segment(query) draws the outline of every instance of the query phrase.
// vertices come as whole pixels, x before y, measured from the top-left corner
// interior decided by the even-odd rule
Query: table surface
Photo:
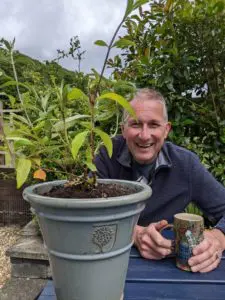
[[[124,293],[124,300],[161,300],[159,299],[176,300],[186,299],[193,300],[225,300],[225,256],[223,255],[220,265],[217,269],[209,273],[204,274],[187,272],[178,269],[175,265],[175,257],[168,258],[158,261],[148,260],[141,258],[135,248],[132,248],[130,258]],[[53,283],[50,279],[37,300],[56,300]]]

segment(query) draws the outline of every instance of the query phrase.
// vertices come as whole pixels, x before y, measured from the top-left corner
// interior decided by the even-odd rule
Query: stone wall
[[[6,255],[10,257],[11,265],[11,276],[19,278],[40,278],[44,279],[51,278],[51,272],[47,252],[44,245],[42,238],[39,234],[39,232],[37,227],[32,221],[26,225],[22,230],[21,237],[12,247],[7,250]]]

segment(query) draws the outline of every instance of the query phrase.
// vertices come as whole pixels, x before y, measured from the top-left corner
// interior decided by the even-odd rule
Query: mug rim
[[[178,213],[174,215],[174,219],[185,221],[203,221],[203,217],[199,215],[188,213]]]

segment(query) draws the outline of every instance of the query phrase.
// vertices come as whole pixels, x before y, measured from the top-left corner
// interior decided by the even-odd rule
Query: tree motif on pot
[[[113,246],[115,239],[116,226],[114,225],[102,225],[104,226],[99,226],[95,227],[92,237],[92,242],[100,248],[100,252],[102,253],[103,252],[109,251]],[[110,245],[109,249],[104,249],[104,247],[108,245],[109,247],[109,243]]]

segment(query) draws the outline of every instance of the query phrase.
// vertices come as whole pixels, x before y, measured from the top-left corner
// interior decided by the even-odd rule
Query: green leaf
[[[4,92],[2,92],[1,91],[0,96],[7,96],[7,97],[10,101],[12,107],[14,107],[14,106],[16,102],[16,98],[13,96]],[[7,100],[2,98],[1,97],[1,101]]]
[[[193,120],[189,119],[185,119],[182,123],[182,125],[185,125],[183,126],[187,125],[191,125],[195,123]]]
[[[95,128],[94,131],[97,135],[99,135],[103,142],[108,152],[109,157],[113,156],[112,155],[113,147],[112,141],[109,135],[100,129],[99,128]]]
[[[101,40],[97,40],[93,43],[96,45],[100,46],[104,46],[108,47],[107,43],[105,41]]]
[[[40,123],[39,121],[37,125],[33,127],[33,131],[35,132],[39,132],[41,130],[45,127],[45,121],[40,121]]]
[[[224,1],[220,1],[216,2],[213,8],[216,13],[219,13],[223,11],[225,7]]]
[[[13,113],[11,114],[14,119],[16,119],[29,126],[30,125],[26,118],[18,114]]]
[[[45,96],[41,98],[41,104],[43,109],[46,110],[47,106],[50,96],[50,94],[46,94]]]
[[[29,140],[25,138],[19,137],[7,137],[7,140],[12,141],[16,142],[15,143],[15,146],[28,146],[26,145],[30,146],[34,144]]]
[[[128,101],[123,97],[115,93],[108,93],[101,95],[95,99],[98,101],[104,99],[108,99],[116,101],[119,104],[125,109],[126,109],[131,116],[135,118],[136,118],[136,115],[134,110]]]
[[[71,148],[72,155],[75,161],[77,157],[77,155],[80,149],[83,145],[89,132],[90,131],[84,131],[76,135],[72,141],[72,150]]]
[[[172,4],[173,4],[174,0],[167,0],[167,1],[164,8],[165,12],[170,12]]]
[[[86,162],[92,163],[93,158],[91,149],[90,145],[88,145],[85,153],[86,157]]]
[[[132,41],[128,39],[122,38],[120,39],[113,44],[113,47],[122,48],[130,46],[135,46],[135,42]]]
[[[3,43],[7,49],[8,50],[10,51],[11,49],[11,45],[8,41],[4,39]]]
[[[21,83],[13,80],[14,81],[9,81],[1,85],[0,84],[0,88],[8,87],[9,86],[14,86],[18,85],[23,87],[29,90],[30,90],[30,87],[26,84]]]
[[[83,91],[77,88],[74,88],[70,90],[67,95],[67,99],[70,100],[75,100],[84,99],[88,100],[88,98],[83,92]]]
[[[98,114],[96,114],[95,120],[98,121],[105,121],[111,118],[115,115],[115,111],[104,111],[106,112],[101,112]]]
[[[92,127],[92,123],[87,121],[88,122],[80,122],[80,125],[86,128],[87,129],[91,130],[93,126]]]
[[[31,169],[31,160],[23,158],[20,158],[17,163],[16,170],[16,176],[17,184],[17,188],[19,188],[24,184],[27,179]]]
[[[125,13],[125,17],[126,17],[132,12],[133,8],[134,0],[127,0],[127,5]]]
[[[133,11],[138,8],[144,4],[149,2],[149,0],[139,0],[135,1],[135,4],[133,0],[127,0],[127,5],[125,13],[125,18]]]
[[[86,150],[86,159],[85,163],[86,165],[91,171],[96,172],[97,170],[96,166],[93,163],[93,157],[92,153],[91,148],[89,145]]]
[[[150,1],[148,0],[138,0],[134,3],[133,7],[133,11],[134,10],[138,8],[144,4],[148,3]]]
[[[93,172],[96,172],[97,170],[96,166],[92,163],[87,161],[85,163],[89,169]]]
[[[65,121],[66,127],[67,129],[71,127],[75,124],[77,120],[81,119],[90,118],[90,116],[88,115],[83,115],[77,114],[77,115],[70,117],[66,118]],[[60,121],[58,122],[53,125],[53,129],[56,131],[62,131],[64,128],[64,122],[62,121]]]

